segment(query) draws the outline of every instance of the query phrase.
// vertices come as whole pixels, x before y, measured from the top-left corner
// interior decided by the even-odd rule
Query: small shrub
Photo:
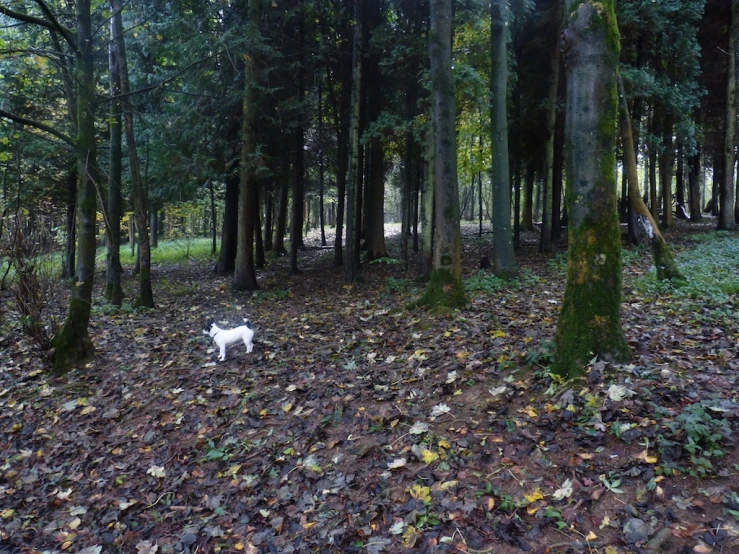
[[[58,293],[59,283],[53,274],[53,265],[50,259],[41,255],[39,248],[40,241],[35,237],[24,232],[24,225],[17,220],[3,247],[3,252],[14,272],[12,284],[13,302],[19,314],[19,321],[24,333],[38,346],[45,351],[50,350],[51,340],[58,329],[59,323],[46,309],[50,298]]]

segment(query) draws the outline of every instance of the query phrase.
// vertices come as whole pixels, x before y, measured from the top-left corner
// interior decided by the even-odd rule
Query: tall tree
[[[302,0],[298,2],[297,18],[299,40],[298,45],[298,65],[296,75],[296,101],[298,109],[298,121],[294,133],[294,157],[292,181],[292,206],[290,236],[290,275],[298,275],[298,251],[302,243],[302,230],[304,203],[304,174],[305,170],[304,155],[304,132],[303,119],[304,83],[304,12]]]
[[[547,137],[545,157],[545,175],[542,183],[543,193],[543,199],[542,224],[539,248],[540,252],[550,252],[552,248],[553,228],[552,222],[554,217],[553,206],[555,163],[554,157],[555,153],[555,128],[559,82],[560,54],[559,33],[557,31],[552,49],[547,111],[546,116],[546,127]],[[555,28],[559,31],[561,20],[562,5],[560,0],[554,0],[553,5]],[[558,220],[559,214],[557,209],[556,216]]]
[[[430,22],[429,41],[433,136],[433,167],[435,192],[433,254],[433,267],[426,291],[414,304],[437,308],[461,307],[467,300],[461,281],[461,237],[459,195],[457,177],[456,136],[455,117],[456,107],[452,69],[452,0],[430,0]]]
[[[621,325],[620,314],[622,268],[620,235],[616,196],[616,179],[615,138],[618,101],[616,82],[620,41],[613,0],[605,0],[596,4],[585,0],[567,0],[566,8],[570,16],[563,38],[567,83],[566,140],[568,189],[567,193],[569,249],[567,283],[556,334],[556,352],[553,370],[560,375],[571,376],[579,373],[594,355],[606,360],[624,362],[628,359],[628,350]]]
[[[258,85],[255,64],[259,39],[259,27],[262,11],[262,0],[248,0],[247,53],[244,57],[244,90],[242,132],[242,146],[240,162],[240,175],[237,248],[235,267],[232,285],[237,290],[257,290],[258,286],[254,264],[254,239],[256,208],[258,193],[256,180],[257,122]]]
[[[115,35],[113,39],[117,44],[117,55],[118,59],[122,109],[133,192],[135,217],[138,233],[140,260],[137,260],[139,267],[139,292],[134,305],[150,308],[154,308],[154,302],[151,281],[151,253],[148,228],[146,205],[146,193],[141,176],[134,130],[133,113],[130,97],[131,89],[129,82],[128,67],[122,21],[122,6],[120,0],[110,0],[112,15],[111,23],[114,27]]]
[[[352,84],[349,140],[349,154],[347,189],[346,230],[345,246],[347,259],[344,267],[345,281],[349,283],[357,281],[360,277],[360,258],[359,245],[361,229],[358,224],[359,204],[359,189],[361,185],[360,146],[360,116],[362,81],[362,25],[360,16],[362,0],[355,0],[354,9],[352,60]]]
[[[120,70],[118,42],[115,38],[117,33],[116,26],[116,18],[112,18],[110,22],[110,30],[111,40],[109,46],[110,93],[111,98],[110,105],[109,131],[110,135],[110,155],[108,189],[108,227],[107,234],[106,281],[105,295],[108,302],[116,306],[121,306],[123,297],[121,280],[120,245],[120,222],[122,213],[121,204],[122,152],[122,132],[121,101],[119,97],[121,93]]]
[[[734,230],[737,225],[735,210],[739,213],[739,205],[735,205],[735,197],[734,168],[736,160],[735,149],[736,143],[737,93],[736,56],[736,43],[739,32],[739,1],[732,0],[732,20],[729,32],[729,42],[726,84],[727,88],[726,97],[726,110],[724,134],[723,155],[724,169],[720,192],[720,207],[718,225],[718,229],[725,230]]]
[[[52,341],[55,352],[54,372],[58,374],[66,372],[93,354],[94,348],[88,333],[88,326],[91,312],[93,280],[95,269],[96,235],[95,223],[96,215],[96,185],[98,181],[97,160],[97,149],[94,122],[95,99],[94,80],[94,49],[91,17],[90,0],[77,0],[75,4],[76,22],[76,34],[77,132],[78,173],[80,181],[77,210],[79,225],[78,252],[76,274],[68,312],[62,328]]]
[[[491,55],[492,65],[490,79],[490,94],[491,98],[490,111],[492,134],[491,146],[493,151],[492,170],[493,198],[493,269],[496,274],[503,277],[511,277],[518,273],[514,255],[511,222],[507,105],[507,84],[508,78],[506,38],[505,5],[504,0],[494,0],[491,4]]]

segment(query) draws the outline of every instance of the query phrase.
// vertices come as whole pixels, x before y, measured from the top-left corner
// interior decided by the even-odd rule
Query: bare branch
[[[62,140],[75,148],[77,145],[76,140],[61,132],[43,123],[20,116],[6,111],[0,108],[0,117],[8,119],[25,126],[30,126],[44,131]]]

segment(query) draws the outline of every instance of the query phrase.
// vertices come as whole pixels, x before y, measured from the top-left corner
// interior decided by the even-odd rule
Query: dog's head
[[[214,328],[216,327],[215,321],[211,319],[210,319],[205,322],[205,325],[203,329],[203,334],[209,335],[212,336],[216,332]]]

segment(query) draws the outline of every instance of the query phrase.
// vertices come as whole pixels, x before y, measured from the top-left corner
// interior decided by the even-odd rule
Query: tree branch
[[[13,121],[22,125],[29,126],[45,131],[62,140],[75,148],[77,145],[76,140],[57,130],[43,123],[20,116],[6,111],[0,108],[0,117],[12,120]]]
[[[36,0],[42,10],[51,19],[46,19],[37,17],[12,10],[0,4],[0,13],[16,20],[44,27],[52,31],[57,31],[61,33],[70,46],[75,52],[80,52],[71,32],[60,24],[53,15],[46,4],[40,0]]]

